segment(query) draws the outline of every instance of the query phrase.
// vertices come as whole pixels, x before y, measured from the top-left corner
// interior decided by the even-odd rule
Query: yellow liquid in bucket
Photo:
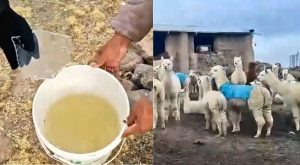
[[[112,105],[111,105],[105,100],[100,97],[92,95],[84,94],[75,94],[63,98],[51,105],[48,113],[45,120],[45,132],[45,136],[50,143],[59,148],[63,150],[68,152],[81,154],[85,153],[94,152],[99,150],[103,148],[112,142],[118,135],[120,131],[120,120],[116,111]]]

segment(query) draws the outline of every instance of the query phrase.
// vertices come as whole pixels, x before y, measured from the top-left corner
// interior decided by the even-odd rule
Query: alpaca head
[[[195,79],[196,79],[198,85],[202,84],[201,83],[201,76],[197,75],[195,75]]]
[[[278,65],[274,64],[273,66],[272,64],[272,71],[275,73],[277,73],[279,69]]]
[[[268,79],[270,79],[270,77],[275,77],[274,73],[272,72],[272,68],[266,68],[262,71],[261,71],[257,77],[258,81],[263,82],[264,82]]]
[[[200,76],[200,79],[201,85],[203,88],[204,89],[208,90],[212,90],[212,78],[210,76],[206,75],[202,76]]]
[[[196,76],[196,74],[194,70],[190,70],[189,73],[190,78],[191,77]]]
[[[257,80],[253,80],[255,81],[249,83],[253,86],[261,86],[262,87],[263,86],[262,82],[261,82]]]
[[[173,58],[172,57],[169,59],[164,59],[162,56],[162,61],[161,66],[165,71],[170,72],[173,70]]]
[[[209,73],[209,77],[210,76],[217,81],[216,79],[220,78],[221,77],[226,77],[226,68],[222,66],[218,65],[215,65],[217,66],[212,67]]]
[[[288,69],[283,69],[282,71],[283,79],[286,79],[289,73]]]
[[[241,67],[242,65],[242,60],[241,56],[237,57],[234,57],[234,66],[237,67]]]

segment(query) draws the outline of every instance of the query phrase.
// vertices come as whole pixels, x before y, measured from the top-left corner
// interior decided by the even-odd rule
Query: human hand
[[[116,76],[120,75],[119,74],[119,69],[121,62],[121,61],[126,54],[129,46],[131,42],[131,40],[124,36],[118,33],[114,33],[116,34],[101,48],[97,51],[90,65],[93,67],[100,67],[112,73]]]
[[[126,129],[123,135],[123,137],[126,137],[133,134],[139,134],[144,133],[152,129],[153,127],[153,108],[151,103],[148,99],[147,97],[143,97],[137,101],[133,106],[133,108],[128,118],[127,119],[127,123],[129,127]]]

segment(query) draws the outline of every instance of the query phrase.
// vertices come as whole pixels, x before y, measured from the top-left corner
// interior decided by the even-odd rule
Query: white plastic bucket
[[[127,125],[122,121],[126,119],[129,114],[130,109],[127,95],[123,87],[115,77],[103,70],[85,65],[76,65],[64,68],[61,72],[57,74],[55,78],[46,80],[39,87],[34,98],[33,105],[33,121],[38,139],[49,156],[50,153],[52,157],[68,164],[90,164],[94,163],[99,164],[103,164],[111,154],[112,150],[116,148],[122,140],[122,135]],[[44,122],[46,116],[50,105],[62,97],[75,93],[85,93],[97,95],[105,99],[111,103],[117,111],[120,119],[121,129],[119,134],[114,141],[104,148],[95,152],[83,154],[78,154],[67,152],[57,148],[48,141],[43,134]]]

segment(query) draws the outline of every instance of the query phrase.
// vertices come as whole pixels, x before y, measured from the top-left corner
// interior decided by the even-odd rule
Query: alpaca
[[[181,89],[182,89],[180,93],[179,94],[178,98],[179,102],[179,107],[180,109],[181,105],[184,105],[184,99],[186,94],[185,93],[185,89],[189,89],[190,80],[189,75],[181,72],[176,72],[178,73],[175,73],[178,78],[179,78],[181,85]]]
[[[225,72],[225,68],[219,65],[218,65],[211,68],[210,74],[213,79],[215,79],[218,88],[225,97],[229,102],[229,104],[233,107],[228,109],[229,115],[230,120],[233,126],[232,132],[239,132],[240,130],[241,112],[239,108],[242,105],[248,105],[249,109],[252,110],[255,119],[257,124],[257,134],[253,137],[260,137],[263,126],[267,123],[268,126],[266,135],[268,136],[271,134],[271,130],[273,125],[273,118],[271,112],[271,104],[267,101],[269,98],[264,94],[269,92],[267,89],[261,86],[237,85],[231,84],[226,76]],[[235,107],[237,109],[231,109]]]
[[[277,64],[278,70],[278,77],[279,79],[283,79],[282,71],[283,69],[281,65],[281,63],[275,63],[276,66]]]
[[[215,131],[217,126],[219,134],[217,136],[227,135],[227,129],[228,123],[226,114],[227,106],[227,101],[223,94],[221,92],[212,90],[212,86],[211,81],[212,83],[212,78],[208,76],[201,76],[201,85],[203,89],[203,96],[202,103],[206,106],[204,110],[205,113],[206,125],[205,129],[208,130],[210,129],[210,124],[211,126],[213,131]]]
[[[154,127],[155,129],[157,124],[158,118],[160,121],[161,128],[165,128],[165,112],[164,108],[165,94],[163,83],[157,79],[153,79],[153,99],[153,111],[154,111],[153,115],[154,123],[153,121]]]
[[[167,121],[170,113],[172,113],[177,121],[180,120],[180,113],[179,102],[180,104],[178,97],[181,90],[181,86],[180,81],[176,75],[173,70],[173,60],[172,56],[170,59],[164,59],[162,56],[162,61],[159,72],[161,76],[163,85],[164,85],[165,95],[165,105],[164,103],[166,114],[165,113],[166,116],[165,117]]]
[[[296,80],[294,76],[289,73],[288,69],[283,69],[282,72],[283,80],[285,80],[289,82],[295,82]]]
[[[265,69],[258,77],[259,80],[266,83],[272,88],[281,96],[283,97],[283,98],[286,102],[289,107],[290,105],[293,114],[294,120],[294,122],[296,126],[296,131],[299,131],[300,129],[300,83],[296,83],[290,84],[282,82],[278,79],[274,73],[269,70],[271,69]]]
[[[272,71],[277,78],[279,78],[279,70],[278,65],[274,64],[272,66]]]
[[[156,65],[158,66],[154,66],[153,69],[153,78],[160,80],[162,80],[163,72],[161,72],[161,65]]]
[[[256,73],[258,66],[259,65],[255,62],[250,62],[248,66],[248,72],[246,73],[247,81],[246,85],[250,85],[250,83],[254,81],[257,77],[257,71]]]
[[[231,75],[231,82],[234,84],[238,84],[242,85],[246,84],[247,80],[247,78],[245,72],[243,70],[242,60],[241,57],[234,57],[234,63],[235,69],[234,71]]]
[[[197,75],[194,70],[190,70],[189,73],[189,81],[190,79],[189,84],[189,88],[191,89],[189,89],[191,93],[197,93],[199,88],[197,85],[197,81],[196,78],[197,80]]]
[[[197,79],[197,84],[199,87],[199,93],[198,91],[199,95],[198,100],[190,100],[189,93],[189,92],[188,88],[185,88],[184,104],[183,109],[183,110],[185,114],[194,113],[200,114],[204,113],[201,111],[205,108],[202,107],[204,107],[201,101],[202,99],[202,92],[201,88],[202,90],[200,83],[200,76],[197,76],[196,81]]]

